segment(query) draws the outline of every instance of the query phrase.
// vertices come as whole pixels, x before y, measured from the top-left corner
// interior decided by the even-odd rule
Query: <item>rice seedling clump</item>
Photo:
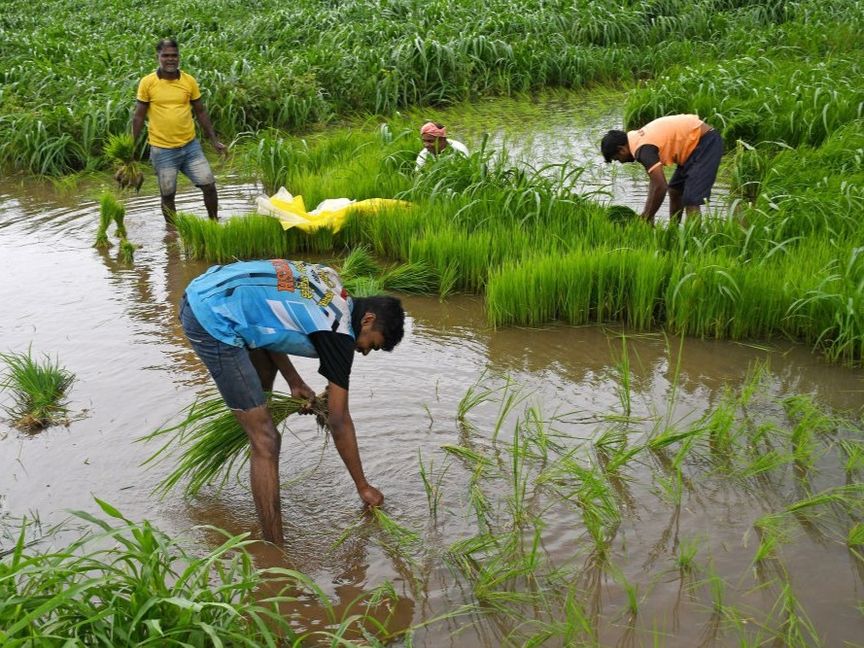
[[[58,361],[45,356],[42,361],[33,358],[30,349],[25,353],[8,352],[0,354],[0,359],[5,365],[5,372],[0,383],[0,390],[11,392],[13,404],[3,407],[13,424],[26,430],[38,430],[64,421],[67,411],[65,397],[75,378],[71,372],[60,366]]]

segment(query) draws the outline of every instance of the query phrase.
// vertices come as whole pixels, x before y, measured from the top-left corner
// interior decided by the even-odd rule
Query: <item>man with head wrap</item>
[[[456,140],[448,139],[446,129],[442,124],[430,121],[424,124],[420,129],[421,139],[423,143],[423,149],[418,155],[416,161],[416,169],[419,170],[425,165],[430,155],[436,157],[442,153],[448,151],[455,151],[467,157],[469,153],[465,145]]]

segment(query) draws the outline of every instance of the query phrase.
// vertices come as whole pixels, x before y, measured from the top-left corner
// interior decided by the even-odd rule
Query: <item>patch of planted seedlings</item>
[[[0,359],[5,365],[5,371],[0,382],[0,390],[11,393],[13,403],[3,407],[14,424],[26,430],[37,430],[65,421],[68,410],[65,402],[68,391],[75,379],[74,375],[60,365],[58,360],[52,360],[46,355],[41,361],[33,357],[30,349],[25,353],[8,352],[0,354]]]

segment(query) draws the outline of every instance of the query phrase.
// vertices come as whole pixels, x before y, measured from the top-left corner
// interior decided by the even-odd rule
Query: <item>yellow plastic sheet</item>
[[[285,231],[295,227],[305,232],[312,232],[322,227],[337,232],[344,226],[345,219],[350,211],[359,211],[365,213],[376,213],[382,209],[392,207],[406,207],[412,204],[406,201],[384,198],[374,198],[358,201],[353,201],[347,198],[329,199],[322,202],[315,210],[307,211],[302,196],[294,196],[283,187],[271,197],[259,197],[257,201],[259,213],[271,215],[279,219]]]

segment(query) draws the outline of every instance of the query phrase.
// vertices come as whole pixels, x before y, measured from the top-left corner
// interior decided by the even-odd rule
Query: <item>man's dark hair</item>
[[[624,131],[618,130],[609,130],[602,139],[600,148],[606,162],[608,163],[612,161],[613,157],[617,153],[620,146],[626,146],[628,143],[627,135]]]
[[[157,43],[155,48],[157,53],[159,53],[166,47],[171,47],[179,49],[179,46],[176,39],[170,38],[163,38]]]
[[[365,313],[373,313],[376,317],[373,329],[381,332],[384,339],[382,350],[391,351],[402,339],[404,335],[404,325],[405,313],[400,300],[391,296],[378,295],[369,297],[358,297],[354,298],[352,322],[355,331],[359,330],[359,323]]]

